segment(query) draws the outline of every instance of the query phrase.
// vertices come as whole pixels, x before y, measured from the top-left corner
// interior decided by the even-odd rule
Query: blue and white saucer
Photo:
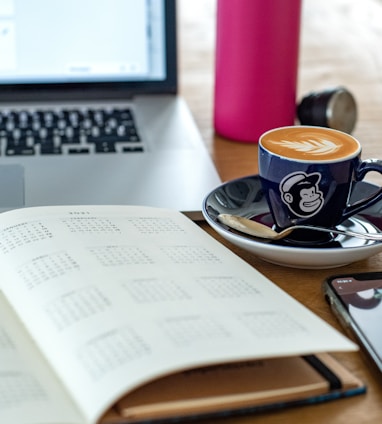
[[[296,268],[319,269],[339,267],[350,263],[368,258],[382,251],[382,242],[371,241],[340,235],[336,236],[328,243],[322,246],[312,245],[313,246],[290,244],[284,241],[272,242],[264,242],[246,235],[237,233],[218,221],[217,216],[222,213],[237,215],[255,220],[272,227],[273,221],[261,185],[259,176],[254,175],[227,182],[218,187],[208,194],[204,200],[202,212],[207,222],[224,238],[236,245],[254,254],[264,260],[276,264]],[[382,231],[382,201],[341,223],[338,228],[361,232],[375,233]],[[365,182],[356,183],[351,196],[351,203],[372,194],[378,189],[375,185]]]

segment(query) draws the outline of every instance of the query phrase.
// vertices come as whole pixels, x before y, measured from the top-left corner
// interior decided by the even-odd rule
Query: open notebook
[[[175,0],[67,0],[63,3],[44,0],[1,0],[0,8],[0,210],[37,205],[78,204],[134,204],[167,207],[198,215],[204,195],[221,182],[185,103],[177,94],[176,25]]]

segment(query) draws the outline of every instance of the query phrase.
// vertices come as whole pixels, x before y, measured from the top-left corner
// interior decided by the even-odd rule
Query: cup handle
[[[343,216],[343,220],[344,220],[368,207],[376,203],[382,199],[382,187],[373,194],[368,197],[358,201],[353,204],[346,207]],[[368,172],[375,171],[382,174],[382,160],[376,159],[366,159],[360,163],[358,168],[356,171],[355,179],[357,182],[362,181]]]

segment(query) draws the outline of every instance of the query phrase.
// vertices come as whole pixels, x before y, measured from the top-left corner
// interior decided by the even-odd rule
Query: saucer
[[[237,215],[255,220],[272,227],[273,222],[258,174],[227,182],[216,188],[205,197],[202,210],[204,217],[210,226],[216,230],[222,237],[236,245],[254,254],[265,261],[279,265],[296,268],[316,269],[335,268],[368,258],[382,251],[382,242],[370,241],[342,235],[335,236],[329,243],[322,246],[292,245],[282,240],[275,242],[262,241],[236,232],[218,221],[217,216],[222,213]],[[376,233],[382,231],[382,200],[367,209],[345,221],[336,228],[360,232]],[[379,188],[375,185],[365,182],[358,182],[351,194],[351,203],[369,196]]]

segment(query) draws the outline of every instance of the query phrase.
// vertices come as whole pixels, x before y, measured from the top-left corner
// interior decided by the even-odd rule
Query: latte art
[[[329,161],[347,158],[358,155],[360,151],[360,145],[351,135],[328,128],[314,127],[295,126],[293,127],[284,127],[270,131],[262,135],[260,142],[263,147],[274,154],[292,159],[314,161]]]
[[[303,152],[308,153],[315,156],[323,155],[332,154],[338,150],[339,146],[335,143],[329,140],[321,139],[311,139],[304,141],[290,141],[288,140],[274,141],[274,143],[288,148],[297,152]]]

